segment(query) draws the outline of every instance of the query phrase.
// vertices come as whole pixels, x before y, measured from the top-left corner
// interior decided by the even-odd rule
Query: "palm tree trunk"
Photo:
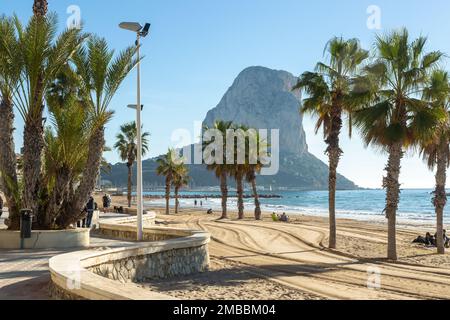
[[[46,0],[34,0],[33,11],[34,15],[37,16],[44,16],[47,14],[48,8],[48,1]]]
[[[49,203],[45,211],[43,211],[40,217],[42,222],[38,224],[41,229],[49,230],[55,227],[55,220],[60,213],[64,201],[69,193],[69,189],[71,178],[71,170],[68,168],[60,168],[56,176],[56,181],[50,196]]]
[[[336,153],[330,153],[329,158],[329,248],[336,249],[337,245],[337,236],[336,217],[335,204],[336,188],[337,166],[338,159],[336,159]]]
[[[335,206],[337,173],[337,169],[342,152],[339,145],[339,137],[342,126],[342,113],[341,108],[338,103],[334,103],[331,122],[331,127],[329,135],[326,141],[328,147],[326,152],[329,158],[329,248],[336,249],[337,245],[336,210]]]
[[[35,119],[28,119],[25,124],[24,132],[23,163],[23,204],[24,208],[31,209],[36,216],[39,216],[39,195],[42,159],[42,152],[44,145],[43,128],[41,116]]]
[[[105,142],[104,135],[104,128],[100,127],[90,136],[88,151],[88,156],[85,168],[83,171],[82,177],[79,185],[74,195],[66,205],[65,209],[57,219],[57,225],[62,228],[66,228],[72,224],[80,220],[82,216],[82,212],[95,188],[100,169]]]
[[[441,143],[437,155],[437,162],[436,183],[435,196],[433,200],[435,208],[437,221],[437,250],[438,254],[445,254],[444,238],[443,227],[443,221],[444,209],[447,202],[446,189],[445,190],[446,184],[447,152],[448,147],[445,143]]]
[[[165,193],[166,205],[166,215],[169,215],[170,213],[170,207],[169,203],[170,199],[171,183],[171,181],[170,177],[166,177],[166,189]]]
[[[238,173],[236,177],[237,188],[238,202],[238,219],[240,220],[244,219],[244,209],[243,190],[243,178],[242,174]]]
[[[175,187],[175,213],[178,214],[179,208],[179,199],[178,201],[179,193],[179,188],[177,187]]]
[[[256,177],[253,172],[251,179],[250,180],[252,187],[253,194],[255,206],[255,219],[257,220],[261,220],[262,214],[260,206],[259,196],[257,191],[256,182]]]
[[[128,208],[131,208],[132,192],[132,166],[133,164],[129,162],[127,165],[128,169],[128,183],[127,192]]]
[[[9,214],[8,228],[12,230],[19,230],[19,205],[17,197],[18,188],[18,184],[16,168],[16,159],[13,135],[14,129],[14,115],[13,106],[11,102],[4,99],[0,101],[0,182],[0,187],[5,195],[8,206]]]
[[[228,187],[227,189],[227,176],[226,172],[222,172],[221,176],[220,177],[220,184],[222,199],[222,214],[221,219],[226,219],[228,218],[227,211]]]
[[[396,216],[400,195],[400,185],[399,180],[401,165],[401,160],[404,154],[402,148],[402,142],[397,142],[389,147],[389,157],[386,169],[387,175],[383,180],[383,186],[386,190],[386,206],[385,210],[388,221],[388,259],[393,260],[397,260],[396,231]]]

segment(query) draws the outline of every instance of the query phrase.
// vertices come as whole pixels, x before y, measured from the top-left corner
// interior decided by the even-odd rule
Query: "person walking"
[[[96,205],[93,197],[91,195],[86,206],[87,215],[86,220],[86,228],[91,228],[92,220]]]
[[[103,208],[105,212],[109,207],[109,199],[107,194],[105,194],[102,199],[103,201]]]
[[[3,212],[3,208],[4,204],[3,199],[0,195],[0,217],[2,216]]]

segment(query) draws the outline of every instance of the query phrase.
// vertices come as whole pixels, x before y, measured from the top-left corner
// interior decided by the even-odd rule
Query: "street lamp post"
[[[142,109],[136,106],[137,146],[137,198],[137,240],[142,242],[143,238],[143,188],[142,165],[142,146],[141,123],[141,113]],[[133,22],[123,22],[118,26],[123,29],[135,32],[137,36],[136,44],[137,48],[137,106],[141,106],[140,82],[140,45],[141,37],[145,37],[149,34],[150,24],[147,22],[143,28],[139,23]]]

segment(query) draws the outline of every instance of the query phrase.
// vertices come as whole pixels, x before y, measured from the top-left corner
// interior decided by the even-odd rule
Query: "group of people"
[[[285,211],[284,213],[280,215],[273,212],[272,215],[272,220],[275,222],[284,222],[288,223],[290,221],[290,217],[286,215]]]
[[[201,208],[203,205],[203,201],[199,200],[201,201],[195,200],[194,203],[195,206],[198,206],[200,203]]]
[[[102,196],[103,208],[106,209],[110,208],[112,203],[112,199],[110,195],[108,194],[104,194],[103,198]]]
[[[430,234],[432,233],[427,232],[425,236],[426,237],[420,236],[413,241],[413,243],[425,244],[423,245],[429,246],[433,246],[433,247],[437,246],[437,232],[434,236]],[[450,246],[450,238],[447,236],[446,231],[445,229],[443,232],[444,244],[446,248],[449,248]]]

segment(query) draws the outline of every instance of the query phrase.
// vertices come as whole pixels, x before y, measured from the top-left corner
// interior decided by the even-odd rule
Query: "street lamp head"
[[[136,22],[123,22],[119,24],[119,27],[126,30],[132,31],[138,33],[142,28],[141,24]]]
[[[146,23],[144,27],[139,23],[137,22],[123,22],[119,24],[119,26],[120,28],[138,33],[138,35],[142,37],[146,37],[149,33],[149,32],[151,25],[150,23]]]
[[[131,109],[137,110],[135,109],[137,109],[137,105],[135,104],[129,104],[127,107]],[[143,111],[144,106],[145,105],[141,104],[141,111]]]
[[[151,25],[150,23],[146,23],[140,34],[142,37],[146,37],[149,33],[149,32]]]

